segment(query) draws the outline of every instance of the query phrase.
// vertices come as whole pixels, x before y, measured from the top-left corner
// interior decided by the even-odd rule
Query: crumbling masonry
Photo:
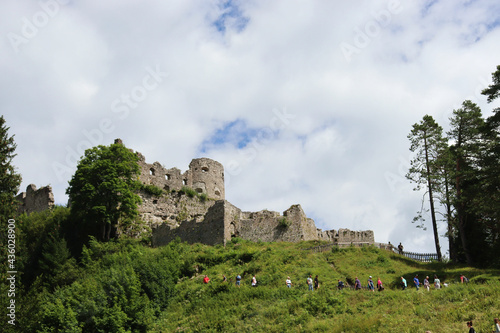
[[[272,242],[279,241],[294,242],[314,240],[321,240],[336,243],[340,245],[367,245],[374,244],[374,231],[353,231],[346,229],[324,231],[316,228],[314,221],[306,216],[300,205],[293,205],[282,214],[273,211],[245,212],[225,200],[224,181],[224,168],[219,162],[206,158],[193,159],[189,165],[189,169],[183,173],[177,168],[166,169],[158,162],[149,165],[141,153],[137,152],[141,171],[139,179],[144,185],[153,185],[163,190],[163,194],[158,196],[145,192],[140,193],[142,203],[139,207],[140,217],[152,231],[152,246],[162,246],[178,237],[182,240],[190,243],[219,244],[225,244],[233,237],[254,241]],[[39,211],[51,207],[54,202],[50,186],[37,191],[35,185],[29,185],[26,193],[22,193],[18,197],[22,203],[19,210],[27,212]],[[135,228],[137,235],[149,228]],[[197,195],[187,193],[186,188],[193,189]],[[125,229],[120,232],[131,232]],[[117,138],[116,143],[122,142]]]

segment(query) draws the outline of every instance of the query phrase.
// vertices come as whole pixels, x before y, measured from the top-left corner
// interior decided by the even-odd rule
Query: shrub
[[[179,192],[187,195],[188,197],[192,198],[196,196],[197,196],[197,192],[193,189],[189,187],[185,186],[183,186]]]
[[[199,195],[199,198],[201,202],[206,202],[208,199],[208,197],[206,193],[203,193]]]
[[[156,196],[160,196],[163,194],[163,190],[160,188],[154,185],[148,185],[142,184],[140,188],[143,191],[151,195]]]
[[[279,224],[278,224],[281,228],[285,228],[285,229],[289,227],[291,225],[291,221],[290,221],[285,217],[281,217],[278,221]]]

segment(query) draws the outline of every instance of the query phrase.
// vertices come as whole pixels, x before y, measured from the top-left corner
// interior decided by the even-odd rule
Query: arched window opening
[[[148,171],[150,171],[150,175],[154,176],[155,175],[155,171],[154,168],[152,168]]]
[[[202,167],[202,172],[207,172],[210,170],[206,167]]]
[[[171,175],[170,174],[166,174],[165,177],[166,180],[171,180]]]

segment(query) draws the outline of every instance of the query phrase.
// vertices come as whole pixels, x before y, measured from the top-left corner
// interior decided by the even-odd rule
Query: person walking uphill
[[[355,290],[360,290],[361,288],[361,283],[359,279],[358,278],[357,276],[355,279]]]
[[[407,284],[406,279],[403,278],[405,277],[401,277],[401,282],[402,288],[404,291],[407,287]]]
[[[469,327],[469,333],[476,333],[475,329],[472,327],[473,325],[472,321],[468,321],[467,324],[468,329]]]
[[[425,277],[423,284],[425,289],[426,288],[428,292],[429,290],[430,285],[429,278],[427,275],[426,278]]]
[[[418,274],[414,277],[413,281],[417,291],[419,290],[419,287],[420,283],[418,278]]]
[[[494,329],[493,333],[500,333],[500,320],[498,318],[494,318],[495,330]]]
[[[377,288],[379,292],[383,290],[384,290],[384,288],[381,280],[380,277],[379,277],[377,281]]]
[[[251,284],[254,288],[255,287],[257,286],[257,283],[255,275],[254,275],[252,279]]]
[[[210,280],[206,274],[203,280],[203,283],[207,284],[211,281]]]
[[[239,273],[236,277],[236,286],[238,286],[239,288],[241,281],[241,276]]]
[[[309,276],[306,281],[308,286],[308,290],[310,291],[313,291],[313,282],[312,275],[309,275]]]
[[[315,290],[319,289],[319,280],[318,275],[316,275],[314,281],[314,289],[317,289]]]
[[[369,276],[368,282],[368,286],[367,286],[370,291],[374,292],[374,284],[372,278],[372,276]]]
[[[288,276],[285,282],[285,285],[289,288],[291,288],[292,284],[290,277]]]

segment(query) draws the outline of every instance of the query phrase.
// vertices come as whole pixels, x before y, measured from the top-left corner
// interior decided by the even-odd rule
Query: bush
[[[141,185],[140,189],[145,192],[151,195],[156,196],[160,196],[164,193],[162,189],[154,185],[149,185],[141,184]]]
[[[290,221],[285,217],[281,217],[278,221],[278,223],[279,227],[287,229],[285,228],[287,228],[291,225],[291,221]]]
[[[197,196],[198,194],[195,190],[189,187],[185,186],[183,186],[179,192],[185,194],[189,197],[192,198]]]

